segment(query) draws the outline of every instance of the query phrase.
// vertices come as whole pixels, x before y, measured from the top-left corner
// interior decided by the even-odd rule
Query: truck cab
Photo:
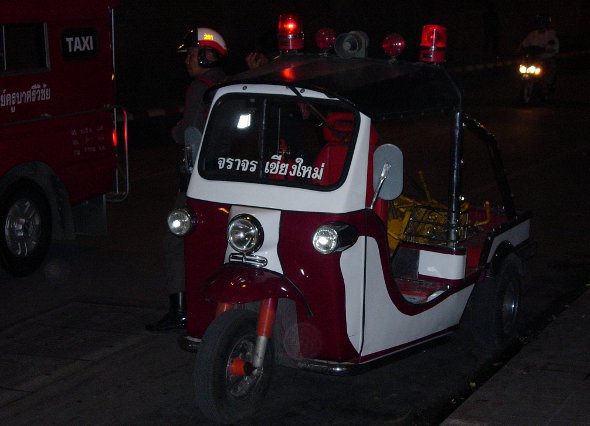
[[[28,275],[40,265],[53,238],[73,238],[76,233],[105,232],[105,195],[110,194],[112,199],[121,199],[125,191],[116,189],[119,182],[117,174],[118,152],[117,109],[114,104],[114,45],[113,14],[118,5],[117,0],[103,0],[86,3],[64,0],[52,3],[51,7],[38,0],[5,3],[0,20],[0,225],[0,260],[3,267],[14,275]]]

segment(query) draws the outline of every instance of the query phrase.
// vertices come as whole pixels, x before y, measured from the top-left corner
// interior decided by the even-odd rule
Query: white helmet
[[[201,47],[198,60],[200,66],[207,67],[213,67],[218,65],[225,56],[227,56],[227,47],[224,39],[218,32],[212,29],[204,27],[200,27],[189,31],[185,36],[182,42],[177,49],[178,52],[185,52],[190,48]],[[217,59],[212,61],[206,58],[206,51],[212,51],[215,55]]]

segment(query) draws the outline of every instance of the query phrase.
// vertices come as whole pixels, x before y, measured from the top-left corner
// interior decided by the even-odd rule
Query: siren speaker
[[[340,34],[336,39],[334,49],[337,55],[343,59],[356,58],[364,58],[367,54],[368,38],[367,34],[361,31],[352,31],[348,33]]]

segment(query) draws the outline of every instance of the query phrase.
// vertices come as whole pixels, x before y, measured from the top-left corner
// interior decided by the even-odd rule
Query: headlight
[[[531,74],[535,74],[536,68],[535,66],[529,66],[527,69],[527,73]]]
[[[234,217],[230,222],[227,229],[227,240],[231,247],[237,251],[243,253],[251,253],[256,251],[261,247],[264,237],[263,229],[259,221],[253,216],[246,214],[241,214]]]
[[[329,254],[338,251],[342,251],[348,248],[354,244],[358,238],[358,232],[354,227],[344,223],[334,222],[320,226],[315,232],[312,239],[313,246],[320,254]]]
[[[194,216],[191,211],[187,208],[182,208],[171,211],[168,215],[167,220],[168,226],[171,232],[175,235],[180,236],[184,236],[188,234],[194,227],[195,221]]]
[[[521,74],[525,74],[527,70],[527,67],[526,66],[521,64],[519,67],[519,71]]]

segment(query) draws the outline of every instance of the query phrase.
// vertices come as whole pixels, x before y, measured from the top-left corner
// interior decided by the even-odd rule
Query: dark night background
[[[475,63],[490,60],[482,52],[484,37],[482,26],[484,10],[493,2],[500,21],[500,31],[498,53],[501,58],[514,58],[519,43],[534,26],[534,16],[540,12],[550,14],[560,39],[562,52],[588,49],[590,38],[588,23],[590,16],[590,3],[586,0],[553,1],[545,0],[499,0],[494,2],[481,0],[399,0],[395,1],[357,0],[242,1],[228,0],[205,1],[189,0],[163,1],[123,0],[116,17],[117,102],[132,111],[154,108],[169,108],[182,104],[185,88],[188,82],[183,63],[184,56],[174,51],[187,30],[199,26],[211,27],[221,33],[228,45],[229,57],[225,65],[226,73],[235,73],[246,69],[244,57],[255,44],[258,36],[276,28],[278,17],[281,13],[294,12],[301,16],[307,50],[313,50],[314,33],[323,26],[333,27],[337,33],[360,29],[369,35],[369,56],[383,56],[380,43],[386,34],[396,32],[404,36],[407,48],[401,59],[416,60],[421,29],[424,24],[441,24],[448,28],[447,58],[449,65]]]

